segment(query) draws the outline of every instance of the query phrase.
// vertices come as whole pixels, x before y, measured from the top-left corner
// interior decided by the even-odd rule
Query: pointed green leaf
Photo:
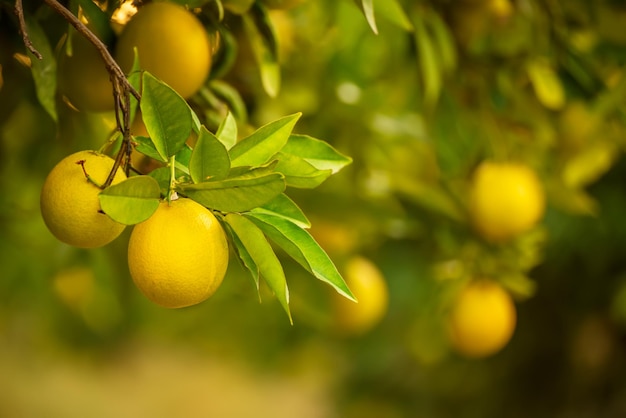
[[[378,0],[376,4],[376,13],[380,16],[384,17],[396,25],[407,31],[413,31],[413,26],[410,20],[398,0]]]
[[[457,53],[455,40],[449,28],[443,19],[438,13],[431,11],[428,15],[428,22],[433,34],[433,41],[436,46],[435,49],[438,54],[438,60],[440,61],[442,70],[449,72],[453,71],[457,65]]]
[[[237,142],[238,136],[238,129],[236,120],[232,113],[229,111],[226,117],[222,122],[218,128],[216,135],[217,137],[227,149],[231,149]]]
[[[356,300],[352,293],[330,258],[308,232],[291,222],[283,218],[255,212],[250,212],[245,215],[290,256],[318,279],[331,285],[337,292],[351,300]]]
[[[143,121],[156,149],[164,160],[176,154],[184,145],[191,133],[192,127],[192,117],[188,106],[184,99],[170,87],[147,72],[143,72],[143,78],[141,108]]]
[[[279,152],[275,157],[278,161],[276,167],[276,171],[284,174],[287,186],[299,188],[314,188],[318,186],[332,174],[332,170],[319,170],[303,159],[295,156]]]
[[[289,137],[288,141],[281,151],[282,153],[294,155],[303,159],[319,170],[325,170],[330,169],[334,175],[346,166],[352,163],[352,159],[342,154],[326,142],[306,135],[301,135],[293,134]]]
[[[154,178],[147,176],[135,176],[104,189],[99,195],[100,202],[102,210],[110,217],[117,222],[127,225],[132,225],[144,221],[150,217],[158,207],[160,196],[160,191],[158,182]]]
[[[240,262],[241,262],[244,268],[248,270],[254,282],[259,297],[259,301],[261,301],[260,289],[259,285],[259,271],[258,267],[252,258],[250,254],[243,243],[234,231],[226,221],[224,226],[230,237],[236,253]]]
[[[253,209],[252,212],[268,214],[286,219],[302,228],[309,228],[311,225],[309,220],[293,200],[290,199],[285,193],[279,195],[271,201],[264,205]]]
[[[35,88],[38,101],[54,121],[57,121],[58,117],[56,106],[57,72],[57,67],[54,53],[46,35],[38,22],[26,13],[25,18],[28,34],[33,45],[38,51],[42,55],[42,59],[38,59],[31,52],[27,50],[27,54],[31,60],[31,71],[35,85]]]
[[[259,7],[253,7],[250,12],[242,16],[245,30],[255,59],[259,67],[262,84],[266,93],[271,97],[276,97],[280,89],[281,79],[281,75],[277,52],[276,41],[273,31],[268,24],[268,20],[264,10]]]
[[[249,210],[267,203],[283,192],[286,188],[283,175],[264,168],[249,171],[245,174],[235,177],[230,177],[222,180],[208,181],[196,184],[182,184],[177,187],[184,194],[207,207],[224,212],[240,212]]]
[[[249,136],[240,141],[230,149],[231,166],[258,166],[266,163],[278,152],[285,146],[297,121],[300,117],[302,113],[297,113],[282,118],[267,124],[258,129]]]
[[[289,308],[289,293],[283,269],[281,264],[264,234],[255,224],[240,214],[231,213],[225,216],[225,220],[237,236],[256,265],[260,274],[274,293],[288,315],[291,322],[292,322],[291,314]]]
[[[199,183],[208,179],[222,179],[226,177],[230,169],[230,162],[228,152],[222,143],[210,132],[203,126],[192,153],[189,165],[190,174],[192,179],[195,183]]]
[[[375,34],[378,34],[378,30],[374,10],[374,0],[355,0],[362,11],[370,27]]]
[[[436,49],[430,34],[426,28],[424,19],[417,15],[414,20],[415,36],[419,59],[420,71],[422,79],[424,91],[424,102],[427,107],[433,107],[438,100],[442,84],[440,69]]]

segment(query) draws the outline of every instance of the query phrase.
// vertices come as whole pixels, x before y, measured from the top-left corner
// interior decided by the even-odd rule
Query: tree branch
[[[107,48],[98,37],[93,34],[82,22],[60,3],[56,0],[45,0],[43,1],[58,13],[75,28],[78,32],[89,40],[97,49],[105,62],[106,67],[113,78],[117,79],[124,89],[128,91],[138,100],[140,100],[141,96],[128,81],[124,73],[109,52]],[[16,3],[21,3],[21,0],[16,0]]]
[[[40,60],[43,58],[41,54],[34,46],[28,35],[24,14],[23,5],[22,0],[16,0],[14,11],[18,19],[19,26],[19,30],[23,40],[24,44],[27,48],[34,56]]]

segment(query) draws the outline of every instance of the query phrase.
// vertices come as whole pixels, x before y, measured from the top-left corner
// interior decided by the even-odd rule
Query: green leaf
[[[99,195],[100,202],[102,210],[110,217],[117,222],[127,225],[132,225],[146,220],[155,212],[159,205],[160,193],[159,183],[154,178],[147,176],[135,176],[104,189]]]
[[[266,163],[278,152],[285,146],[296,123],[302,113],[297,113],[282,118],[267,124],[258,129],[249,136],[240,141],[230,149],[231,166],[258,166]]]
[[[424,102],[427,107],[431,108],[437,103],[442,85],[442,81],[436,48],[432,39],[426,28],[424,19],[420,16],[414,17],[415,37],[419,59],[420,71],[422,78],[424,93]]]
[[[457,67],[457,56],[456,43],[453,36],[445,22],[439,14],[433,11],[428,14],[428,19],[427,21],[432,32],[434,45],[436,45],[435,49],[438,53],[438,59],[441,64],[442,71],[451,72]]]
[[[151,158],[164,163],[167,162],[159,153],[156,149],[153,142],[149,137],[141,136],[132,137],[136,143],[135,149],[139,152]]]
[[[238,129],[236,120],[232,113],[229,111],[226,117],[222,122],[218,128],[216,135],[217,137],[227,149],[231,149],[237,142],[238,136]]]
[[[306,135],[301,135],[293,134],[289,137],[288,141],[281,151],[282,153],[294,155],[303,159],[319,170],[331,170],[334,175],[336,173],[346,166],[352,163],[352,159],[342,154],[326,142]]]
[[[547,109],[557,110],[563,107],[566,100],[564,88],[558,75],[547,60],[538,58],[528,62],[526,68],[528,76],[533,86],[537,98]]]
[[[143,120],[150,137],[161,157],[165,160],[174,155],[182,148],[189,137],[192,129],[192,119],[190,110],[184,99],[170,87],[147,72],[143,72],[143,78],[141,108]]]
[[[243,123],[246,123],[248,117],[248,113],[245,102],[240,93],[237,89],[225,81],[217,79],[212,79],[209,83],[208,87],[211,95],[226,105],[230,112],[234,114],[235,118]],[[202,92],[206,92],[206,88],[200,91]]]
[[[283,218],[297,225],[302,228],[309,228],[311,225],[308,219],[295,202],[292,201],[285,193],[278,195],[278,196],[266,204],[256,208],[252,209],[252,212],[271,215]]]
[[[293,323],[289,307],[289,293],[283,269],[281,264],[264,234],[255,224],[240,214],[232,213],[225,216],[225,220],[239,239],[254,262],[257,267],[260,274],[274,293],[288,315],[291,323]]]
[[[318,279],[329,284],[340,294],[351,300],[357,301],[330,258],[308,232],[297,225],[281,217],[255,212],[249,212],[244,214],[290,256]]]
[[[295,156],[279,152],[275,157],[278,161],[276,167],[276,171],[285,175],[287,186],[299,188],[314,188],[318,186],[328,178],[332,174],[332,170],[319,170],[303,159]]]
[[[259,67],[262,85],[266,93],[271,97],[276,97],[280,89],[281,80],[281,76],[276,38],[266,11],[257,5],[252,7],[249,13],[242,15],[244,28],[255,59]]]
[[[189,165],[189,169],[192,180],[197,184],[208,179],[222,179],[226,177],[230,169],[230,162],[228,152],[222,143],[210,132],[203,126],[192,153]]]
[[[390,21],[403,29],[409,31],[413,31],[413,26],[411,22],[398,0],[377,0],[376,5],[376,13],[379,15],[384,17]]]
[[[25,15],[25,19],[28,33],[31,41],[34,46],[42,56],[41,60],[34,56],[31,52],[27,50],[27,54],[31,60],[31,71],[35,85],[36,93],[38,100],[42,106],[54,121],[58,120],[56,105],[57,75],[57,67],[54,53],[52,49],[45,33],[37,21],[29,15]]]
[[[370,27],[375,34],[378,34],[378,30],[374,10],[374,0],[356,0],[358,5],[362,11]]]
[[[177,187],[182,193],[211,209],[227,212],[240,212],[249,210],[268,203],[285,190],[285,181],[283,175],[264,167],[252,170],[235,177],[230,177],[222,180],[208,181],[196,184],[182,184]]]
[[[230,237],[236,253],[240,262],[242,263],[244,268],[248,270],[253,280],[259,296],[259,301],[261,301],[259,277],[259,270],[256,264],[252,258],[250,254],[241,240],[230,226],[226,221],[224,226],[226,231],[228,231]]]

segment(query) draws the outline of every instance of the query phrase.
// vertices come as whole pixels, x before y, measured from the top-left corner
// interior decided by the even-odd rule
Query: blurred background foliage
[[[61,244],[46,230],[39,213],[39,192],[46,174],[61,157],[80,149],[100,147],[116,124],[111,115],[74,111],[58,99],[58,124],[41,105],[9,2],[0,2],[0,188],[0,416],[186,416],[421,417],[624,416],[626,412],[626,279],[625,164],[622,157],[626,124],[626,6],[620,0],[539,0],[305,1],[261,15],[275,35],[246,33],[246,19],[276,2],[222,1],[226,17],[215,20],[216,1],[201,2],[205,23],[221,35],[221,46],[208,87],[191,101],[209,123],[219,121],[229,107],[237,116],[241,131],[295,112],[304,112],[296,131],[326,140],[355,161],[315,191],[289,193],[312,219],[312,233],[341,268],[355,255],[375,262],[389,285],[389,304],[383,320],[364,334],[345,335],[335,329],[330,290],[285,259],[294,319],[292,327],[267,290],[260,305],[252,285],[235,262],[218,294],[199,306],[173,311],[151,305],[134,288],[126,267],[127,232],[107,248],[86,251]],[[484,159],[522,162],[536,170],[547,192],[548,209],[541,225],[505,246],[484,243],[467,223],[466,195],[472,170]],[[516,296],[519,320],[512,340],[498,355],[471,361],[452,353],[445,335],[444,315],[460,283],[486,272]],[[38,2],[25,2],[25,8],[38,19],[54,51],[68,25]],[[277,41],[276,57],[259,65],[253,57],[255,37]],[[280,63],[280,84],[266,72]]]

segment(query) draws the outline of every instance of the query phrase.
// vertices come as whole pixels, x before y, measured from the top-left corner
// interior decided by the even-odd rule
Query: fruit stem
[[[172,155],[169,159],[168,163],[170,170],[170,180],[168,189],[167,198],[168,203],[172,201],[172,200],[176,200],[178,197],[174,189],[175,187],[175,155]]]

